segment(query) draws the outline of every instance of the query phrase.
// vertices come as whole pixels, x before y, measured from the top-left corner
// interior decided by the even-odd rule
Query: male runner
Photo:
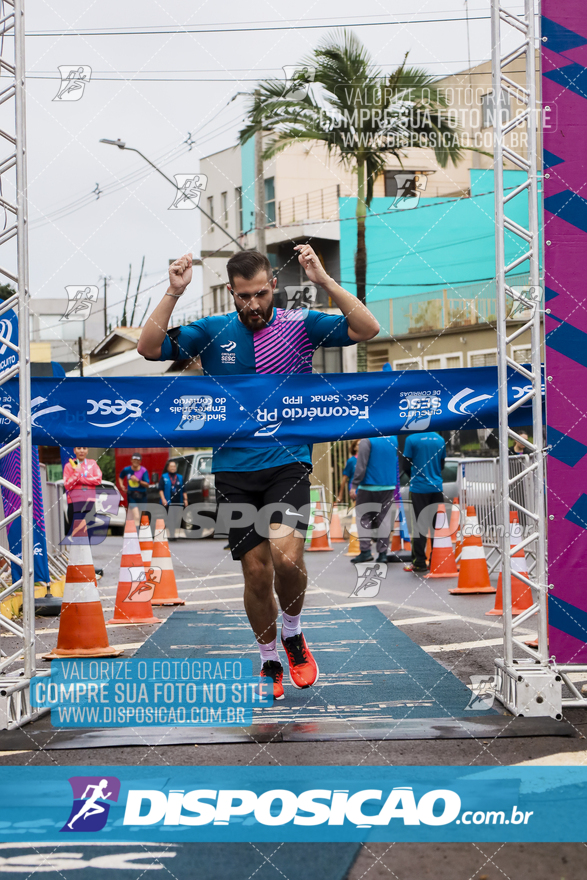
[[[380,327],[370,311],[328,275],[311,247],[306,244],[294,248],[310,282],[322,286],[342,313],[339,317],[308,309],[278,310],[273,304],[276,282],[267,257],[256,251],[239,251],[227,261],[228,289],[233,296],[236,312],[206,318],[166,332],[173,308],[192,278],[192,255],[188,253],[170,265],[170,287],[146,323],[138,344],[138,352],[148,359],[177,360],[200,355],[205,374],[217,376],[256,373],[312,373],[312,355],[319,346],[344,346],[374,338]],[[295,688],[307,688],[318,680],[318,668],[303,635],[300,621],[307,579],[303,553],[307,523],[298,520],[296,529],[275,521],[280,516],[272,517],[270,540],[251,527],[230,527],[229,540],[233,558],[241,561],[245,581],[244,606],[260,650],[263,675],[273,680],[274,699],[283,699],[283,670],[277,650],[276,607],[273,585],[282,610],[281,640],[289,662],[290,679]],[[213,464],[218,502],[254,505],[258,511],[266,504],[284,503],[298,511],[310,503],[309,474],[313,465],[309,445],[286,447],[276,439],[273,447],[253,448],[221,447],[214,450]]]

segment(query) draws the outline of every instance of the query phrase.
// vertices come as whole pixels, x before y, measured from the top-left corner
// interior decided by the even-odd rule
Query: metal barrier
[[[501,541],[505,530],[501,523],[500,504],[500,488],[498,466],[499,462],[498,458],[480,458],[478,459],[464,459],[459,463],[458,480],[461,528],[465,520],[467,506],[474,505],[480,527],[490,574],[496,571],[500,564],[500,555]],[[533,511],[533,484],[531,474],[525,473],[511,487],[510,496],[515,505],[519,506],[518,515],[524,537],[534,525],[525,510]],[[529,463],[529,455],[515,455],[508,458],[509,476],[511,480],[528,470]],[[533,570],[536,562],[534,549],[526,546],[526,558],[530,574]]]

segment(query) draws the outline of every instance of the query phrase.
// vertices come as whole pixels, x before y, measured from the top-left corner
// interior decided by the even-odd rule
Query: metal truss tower
[[[6,527],[17,518],[21,517],[22,559],[0,546],[0,559],[22,566],[22,576],[10,585],[0,587],[0,601],[22,589],[23,605],[22,625],[0,614],[0,628],[15,637],[10,639],[8,654],[0,651],[0,729],[21,726],[38,715],[30,706],[29,682],[36,672],[33,544],[32,528],[31,421],[28,258],[24,38],[24,0],[0,0],[0,209],[4,214],[4,223],[0,233],[0,274],[17,288],[17,293],[0,303],[0,315],[6,319],[12,309],[17,314],[19,330],[16,339],[9,320],[0,322],[0,347],[14,354],[13,363],[0,372],[0,387],[9,380],[19,378],[20,410],[17,415],[0,404],[0,417],[13,423],[18,431],[17,437],[0,449],[0,458],[20,450],[20,474],[11,473],[9,478],[0,478],[0,485],[20,498],[20,508],[2,519],[0,527]],[[25,668],[14,668],[22,658]]]
[[[538,146],[537,76],[536,67],[536,0],[524,0],[524,17],[513,15],[497,0],[491,0],[492,78],[494,113],[494,163],[496,234],[497,328],[499,398],[499,519],[504,525],[501,553],[502,557],[504,657],[496,661],[496,696],[513,714],[561,716],[562,679],[549,661],[547,629],[547,598],[545,482],[541,355],[541,332],[540,237],[537,158]],[[516,577],[532,590],[532,605],[514,620],[512,614],[512,555],[526,547],[534,551],[536,563],[529,576],[516,572]],[[510,417],[521,405],[532,404],[533,442],[521,438],[509,424]],[[529,329],[531,336],[531,364],[529,368],[517,363],[507,352],[511,343]],[[510,475],[508,442],[511,438],[524,445],[529,453],[529,465],[518,474]],[[523,262],[530,262],[530,286],[527,292],[512,289],[507,280],[508,274]],[[528,226],[522,226],[507,214],[508,202],[523,194],[527,194]],[[532,504],[524,507],[512,499],[514,485],[521,479],[533,480]],[[505,159],[525,174],[524,182],[505,194],[503,173]],[[527,392],[510,405],[507,390],[507,374],[513,370],[519,374]],[[533,617],[538,629],[538,650],[527,646],[516,632]],[[510,512],[521,514],[525,532],[515,547],[510,547]],[[525,86],[518,85],[503,70],[517,58],[525,61]],[[504,92],[523,104],[523,112],[507,120],[502,110]],[[506,144],[506,135],[517,129],[528,136],[524,155]],[[506,233],[512,234],[521,246],[521,254],[506,265]],[[529,315],[527,322],[509,333],[508,316],[513,308]],[[514,31],[522,40],[514,50],[501,54],[502,37]]]

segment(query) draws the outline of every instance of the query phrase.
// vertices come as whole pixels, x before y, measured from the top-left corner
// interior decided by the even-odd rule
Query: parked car
[[[188,498],[188,505],[198,504],[200,514],[214,518],[216,514],[216,493],[214,476],[211,472],[212,460],[212,450],[189,452],[181,456],[175,456],[168,459],[177,463],[177,471],[184,479],[184,488]],[[151,503],[160,503],[158,483],[154,483],[149,486],[147,500]],[[190,516],[189,512],[183,524],[186,529],[191,529]]]
[[[119,491],[113,483],[109,481],[102,481],[97,488],[95,509],[97,514],[106,515],[110,516],[110,528],[112,534],[123,534],[126,520],[126,509],[121,502],[122,500]],[[65,491],[63,478],[55,482],[64,489],[60,496],[60,505],[65,524],[67,520],[67,512],[68,508],[67,495]]]

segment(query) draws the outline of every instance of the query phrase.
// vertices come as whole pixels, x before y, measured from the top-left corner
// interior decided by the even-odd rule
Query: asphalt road
[[[105,764],[147,763],[192,764],[359,764],[510,764],[574,751],[579,764],[587,754],[587,710],[571,709],[564,715],[577,732],[575,737],[537,737],[486,739],[407,740],[336,742],[168,746],[149,747],[141,746],[85,750],[29,751],[18,754],[0,754],[0,764],[88,763]],[[350,609],[360,604],[374,604],[439,663],[469,685],[471,675],[492,674],[494,658],[500,655],[502,630],[501,619],[484,615],[494,605],[494,595],[451,596],[448,591],[456,581],[444,579],[427,579],[404,571],[401,565],[389,565],[377,598],[365,600],[351,598],[356,582],[355,568],[346,555],[347,544],[335,544],[332,552],[305,553],[308,576],[307,606]],[[222,540],[179,540],[170,544],[180,596],[191,610],[242,609],[243,580],[239,563],[233,562]],[[106,620],[113,609],[119,570],[122,538],[110,537],[93,549],[95,565],[104,569],[104,575],[99,584]],[[131,656],[153,630],[147,626],[109,626],[110,644],[126,645],[125,656]],[[37,652],[40,667],[47,666],[41,655],[57,644],[57,620],[37,617]],[[154,614],[163,619],[173,612],[171,608],[157,608]],[[47,728],[51,725],[46,716],[33,726]],[[2,645],[9,645],[10,637],[2,636]],[[529,628],[525,632],[531,637],[536,634]]]
[[[573,708],[564,715],[577,732],[575,737],[527,737],[523,738],[418,740],[160,746],[36,751],[0,752],[0,765],[295,765],[492,765],[531,762],[584,764],[587,760],[587,711]],[[353,609],[357,604],[374,604],[438,662],[468,684],[471,675],[492,673],[494,658],[500,655],[501,619],[485,617],[485,612],[494,606],[494,595],[452,596],[447,591],[455,582],[446,580],[428,580],[404,571],[402,565],[390,565],[377,597],[363,602],[351,597],[356,583],[355,569],[345,555],[347,544],[338,544],[332,552],[305,554],[309,577],[307,606]],[[587,849],[583,844],[376,844],[363,845],[345,880],[426,880],[582,880],[586,873]],[[170,544],[180,594],[189,609],[242,609],[243,581],[239,563],[233,563],[221,540],[179,541]],[[96,855],[97,849],[88,855],[80,844],[66,847],[76,854],[53,871],[37,845],[1,845],[0,871],[9,876],[21,876],[30,858],[30,874],[41,868],[48,879],[67,876],[69,863]],[[106,618],[113,609],[123,539],[112,536],[94,550],[95,564],[105,570],[99,586]],[[157,863],[180,880],[194,877],[193,866],[202,856],[199,844],[182,844],[172,862]],[[125,656],[131,656],[150,634],[152,627],[109,627],[110,644],[126,645]],[[40,657],[57,643],[57,620],[37,617],[37,650],[40,668],[47,664]],[[120,870],[118,857],[103,856],[101,871],[110,868],[119,876],[141,878],[145,870]],[[262,860],[267,876],[284,877],[283,868],[272,873],[272,858]],[[47,715],[28,729],[51,727]],[[163,620],[173,609],[159,607],[154,613]],[[223,845],[223,856],[230,860],[233,845]],[[136,847],[135,857],[144,863],[144,848]],[[53,859],[65,851],[52,847]],[[9,648],[9,637],[2,636],[1,644]],[[242,856],[234,848],[236,863]],[[77,869],[74,876],[85,875]]]

